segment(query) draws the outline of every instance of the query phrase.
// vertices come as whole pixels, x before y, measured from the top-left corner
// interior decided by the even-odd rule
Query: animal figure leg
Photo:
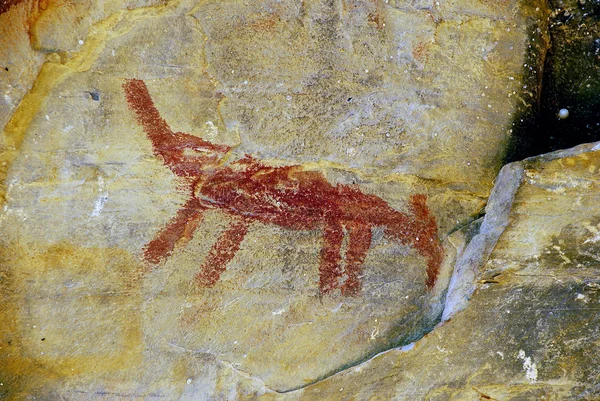
[[[241,220],[235,223],[222,234],[213,246],[206,257],[205,261],[201,267],[200,271],[195,277],[195,282],[200,286],[211,287],[218,281],[221,275],[226,269],[227,263],[234,257],[240,246],[248,230],[248,222],[245,220]]]
[[[410,197],[409,204],[410,215],[394,211],[390,213],[390,217],[386,223],[386,233],[393,237],[401,244],[412,246],[422,256],[427,260],[427,276],[426,283],[427,287],[431,289],[435,284],[444,256],[444,252],[439,240],[436,220],[426,203],[427,196],[423,194],[415,194]]]
[[[359,294],[361,285],[359,275],[362,270],[362,266],[371,244],[372,234],[370,225],[353,224],[349,227],[349,240],[348,249],[346,253],[346,267],[345,265],[346,280],[340,289],[343,296],[355,296]]]
[[[409,208],[414,216],[414,227],[410,230],[414,232],[413,247],[419,251],[419,253],[427,259],[427,279],[426,284],[428,288],[432,288],[435,284],[444,256],[444,252],[439,240],[436,220],[434,215],[430,211],[426,204],[427,196],[423,194],[411,195]]]
[[[340,268],[341,256],[341,249],[344,235],[341,224],[337,222],[333,222],[326,224],[324,231],[324,242],[321,254],[321,258],[319,270],[320,276],[320,289],[323,294],[328,293],[338,287],[338,281],[342,273]]]
[[[157,264],[167,257],[171,255],[177,243],[181,241],[188,242],[192,237],[194,231],[203,218],[203,212],[205,209],[195,197],[189,201],[179,210],[174,218],[173,218],[166,227],[162,229],[158,235],[144,247],[143,258],[146,263],[147,261],[146,270],[142,273],[147,273],[154,268],[147,264]]]

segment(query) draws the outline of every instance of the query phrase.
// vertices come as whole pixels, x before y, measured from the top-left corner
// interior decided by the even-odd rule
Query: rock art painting
[[[238,250],[252,222],[261,222],[292,230],[323,230],[323,239],[319,270],[319,288],[323,295],[339,289],[344,296],[360,295],[362,266],[371,245],[373,227],[382,227],[386,235],[401,244],[413,247],[427,262],[426,286],[433,288],[443,259],[443,250],[438,238],[437,222],[426,203],[427,195],[413,194],[408,201],[409,213],[398,212],[379,197],[364,193],[355,185],[331,185],[320,172],[307,170],[299,165],[279,167],[269,166],[248,155],[236,161],[226,162],[232,147],[212,143],[193,135],[172,131],[155,106],[144,81],[130,78],[123,85],[127,103],[152,144],[154,153],[183,183],[182,188],[189,193],[189,199],[166,226],[144,247],[143,256],[145,264],[144,272],[148,273],[191,239],[205,212],[210,209],[216,209],[231,217],[231,224],[214,243],[195,277],[196,285],[207,287],[215,285]],[[344,259],[341,254],[346,234],[348,238]]]

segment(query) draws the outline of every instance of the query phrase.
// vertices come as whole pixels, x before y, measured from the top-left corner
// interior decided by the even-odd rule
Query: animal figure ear
[[[224,145],[214,144],[199,137],[185,133],[177,132],[169,139],[171,149],[177,149],[180,151],[182,156],[216,159],[220,159],[228,153],[231,149],[231,147]]]

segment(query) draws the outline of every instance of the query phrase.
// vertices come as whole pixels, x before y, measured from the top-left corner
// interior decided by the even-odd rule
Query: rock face
[[[512,122],[537,95],[540,68],[545,50],[545,9],[534,2],[386,2],[366,1],[218,1],[37,3],[25,1],[7,8],[0,18],[20,24],[21,36],[12,41],[26,53],[1,53],[12,74],[20,63],[27,73],[0,113],[3,123],[3,195],[0,291],[2,326],[0,356],[0,395],[20,397],[83,399],[109,396],[208,399],[269,397],[319,383],[289,396],[309,397],[331,381],[318,381],[381,352],[419,339],[439,322],[456,257],[471,234],[465,226],[481,210],[503,158]],[[453,287],[455,296],[465,296],[473,289],[467,284]],[[13,74],[0,77],[2,88],[13,88]]]
[[[597,173],[600,160],[599,143],[514,163],[506,168],[522,173],[512,175],[517,189],[508,218],[510,222],[497,241],[490,245],[495,248],[486,263],[479,267],[480,284],[466,308],[418,342],[411,351],[392,350],[372,360],[295,394],[291,399],[367,399],[375,395],[384,399],[416,399],[439,400],[488,399],[518,400],[529,399],[591,400],[600,397],[598,361],[600,337],[598,307],[600,302],[598,275],[599,233]],[[508,206],[500,202],[499,208]]]

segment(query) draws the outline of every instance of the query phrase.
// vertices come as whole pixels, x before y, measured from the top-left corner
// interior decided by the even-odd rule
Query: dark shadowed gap
[[[512,135],[505,158],[506,163],[553,151],[600,140],[600,0],[567,0],[551,2],[552,12],[549,23],[551,43],[545,62],[540,98],[536,105],[533,101],[530,107],[521,109],[514,121]],[[560,119],[558,114],[562,108],[568,110],[568,117]]]

